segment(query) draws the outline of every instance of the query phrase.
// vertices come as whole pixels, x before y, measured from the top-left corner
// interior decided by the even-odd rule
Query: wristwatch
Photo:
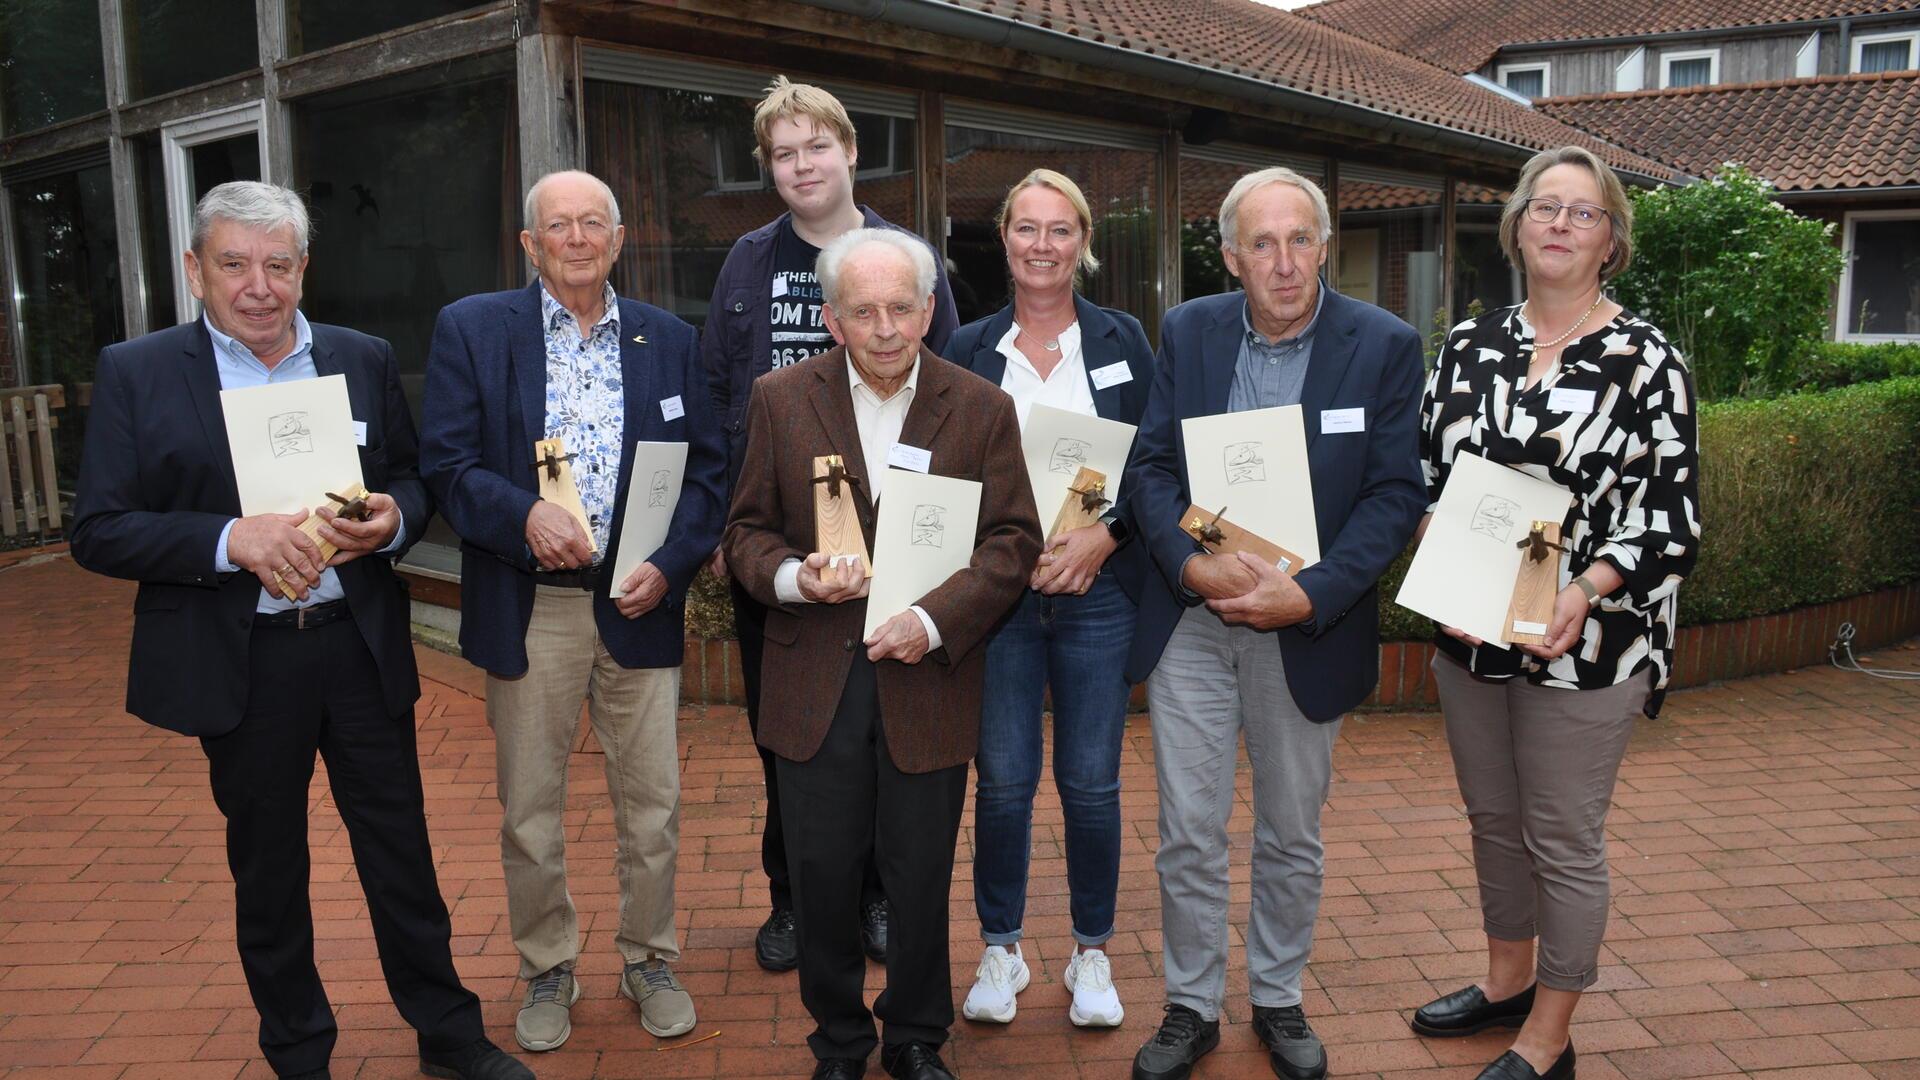
[[[1125,520],[1115,512],[1110,511],[1099,518],[1100,523],[1105,526],[1110,535],[1116,544],[1124,544],[1130,535],[1130,529]]]
[[[1592,582],[1582,575],[1578,575],[1572,578],[1572,583],[1577,586],[1584,595],[1590,609],[1596,605],[1600,598],[1599,592]]]

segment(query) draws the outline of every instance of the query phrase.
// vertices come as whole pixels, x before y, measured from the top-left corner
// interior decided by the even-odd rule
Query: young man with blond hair
[[[754,381],[775,369],[795,364],[835,346],[822,316],[822,295],[814,267],[821,250],[838,237],[863,226],[913,234],[854,201],[853,181],[859,155],[854,124],[843,105],[825,89],[776,76],[754,110],[755,155],[789,210],[773,221],[739,238],[719,272],[700,342],[715,413],[728,437],[728,496],[740,474],[746,442],[745,418]],[[756,936],[756,959],[771,972],[795,969],[798,959],[785,840],[778,813],[778,787],[772,754],[761,750],[769,809],[763,831],[762,858],[771,893],[771,913]],[[758,735],[765,607],[733,580],[731,590],[744,677],[750,728]],[[876,961],[885,960],[888,909],[869,859],[862,908],[865,952]],[[939,355],[959,323],[947,278],[936,258],[935,306],[923,343]],[[712,566],[717,575],[728,577],[725,559],[716,552]]]

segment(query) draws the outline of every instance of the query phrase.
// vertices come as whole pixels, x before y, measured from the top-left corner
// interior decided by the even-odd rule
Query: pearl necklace
[[[1586,321],[1601,304],[1606,297],[1602,291],[1593,303],[1579,319],[1564,333],[1550,341],[1544,343],[1536,342],[1534,347],[1536,353],[1555,347],[1573,335]]]

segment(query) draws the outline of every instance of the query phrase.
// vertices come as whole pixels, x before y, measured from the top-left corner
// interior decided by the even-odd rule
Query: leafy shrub
[[[1894,377],[1920,375],[1920,344],[1888,342],[1868,343],[1819,341],[1810,343],[1796,362],[1789,390],[1828,389]]]
[[[1773,393],[1792,386],[1794,365],[1808,344],[1824,337],[1830,293],[1841,272],[1843,255],[1831,239],[1832,225],[1799,216],[1773,200],[1771,185],[1738,164],[1729,164],[1710,180],[1683,187],[1663,187],[1634,193],[1635,247],[1632,266],[1612,286],[1620,302],[1662,329],[1690,360],[1703,400]]]

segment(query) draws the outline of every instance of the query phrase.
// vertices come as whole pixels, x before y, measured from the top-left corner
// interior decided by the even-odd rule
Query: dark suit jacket
[[[539,494],[532,446],[545,435],[546,349],[539,281],[523,289],[468,297],[446,307],[438,316],[427,367],[421,442],[422,473],[462,543],[462,612],[460,641],[465,659],[498,676],[515,677],[529,670],[524,641],[532,613],[535,561],[525,542],[525,521]],[[610,654],[624,667],[677,667],[684,659],[684,606],[687,588],[717,543],[723,518],[723,443],[708,407],[693,327],[660,308],[624,298],[618,300],[625,418],[612,528],[593,597],[597,629]],[[684,442],[690,444],[682,490],[666,542],[648,558],[666,576],[669,591],[655,608],[631,621],[619,613],[609,595],[613,557],[619,546],[635,441]],[[660,403],[678,395],[684,414],[666,421]]]
[[[1364,701],[1379,680],[1376,581],[1407,544],[1427,503],[1417,446],[1424,367],[1419,337],[1411,327],[1385,311],[1327,290],[1301,395],[1321,559],[1295,578],[1314,605],[1312,625],[1280,628],[1275,634],[1295,701],[1310,720],[1331,721]],[[1243,329],[1244,294],[1237,292],[1188,301],[1170,310],[1163,323],[1161,357],[1127,480],[1142,535],[1157,569],[1140,607],[1127,674],[1136,681],[1150,674],[1185,607],[1197,603],[1180,585],[1181,565],[1199,547],[1177,524],[1190,503],[1180,419],[1225,413]],[[1322,434],[1323,410],[1362,408],[1365,431]]]
[[[215,574],[214,560],[221,531],[241,513],[212,342],[200,319],[105,348],[98,360],[70,546],[77,563],[98,573],[137,581],[126,709],[151,724],[198,737],[224,734],[239,725],[247,705],[250,631],[262,584],[252,573]],[[423,535],[433,506],[418,476],[415,432],[388,342],[347,329],[312,322],[313,358],[318,375],[345,374],[354,419],[366,423],[366,444],[359,451],[366,488],[392,495],[401,512],[408,546]],[[385,704],[398,718],[420,694],[411,644],[408,595],[390,564],[397,554],[364,556],[336,569],[354,619],[379,667]]]
[[[1075,294],[1076,317],[1080,327],[1084,365],[1097,414],[1106,419],[1139,426],[1153,380],[1155,354],[1138,320],[1124,312],[1100,307]],[[998,387],[1004,378],[1006,359],[997,347],[1014,321],[1011,303],[992,316],[965,325],[956,332],[945,353],[957,362]],[[1144,544],[1130,538],[1106,563],[1129,597],[1138,602],[1142,577],[1151,571]],[[1102,389],[1095,384],[1091,373],[1115,364],[1126,364],[1132,378]],[[1122,481],[1120,498],[1113,509],[1136,534],[1129,491]],[[1042,516],[1043,532],[1059,511],[1057,507],[1037,508]]]
[[[762,685],[778,689],[762,697],[758,744],[791,761],[807,761],[817,752],[828,731],[864,627],[866,602],[782,605],[773,590],[776,571],[788,557],[803,558],[815,548],[812,461],[818,455],[839,453],[858,482],[853,489],[864,533],[872,542],[874,517],[866,480],[878,463],[866,463],[853,410],[844,347],[769,374],[757,384],[748,416],[748,450],[728,522],[724,551],[736,579],[767,607]],[[1041,535],[1022,455],[1013,403],[1000,389],[923,349],[916,390],[899,441],[931,452],[931,472],[983,483],[972,563],[919,601],[944,639],[942,646],[912,666],[888,659],[877,666],[880,709],[892,760],[904,772],[920,773],[963,764],[976,754],[985,661],[984,639],[1021,594],[1039,553]]]
[[[785,212],[770,223],[741,236],[731,248],[717,276],[711,298],[708,318],[701,332],[701,349],[715,414],[726,432],[729,463],[728,483],[738,482],[747,438],[745,416],[754,381],[770,370],[772,351],[770,308],[775,240],[781,226],[792,217]],[[923,345],[936,354],[949,355],[945,346],[959,323],[945,267],[936,249],[935,309]],[[888,222],[868,207],[860,206],[864,227],[889,229],[918,237],[916,233]]]

